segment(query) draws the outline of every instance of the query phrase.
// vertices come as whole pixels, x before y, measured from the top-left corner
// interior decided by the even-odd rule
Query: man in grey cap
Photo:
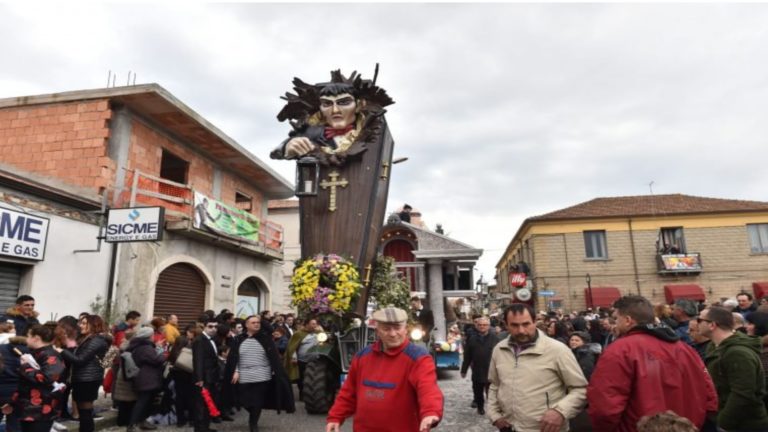
[[[675,301],[672,314],[674,319],[678,322],[678,326],[675,328],[675,332],[680,338],[684,342],[690,346],[693,346],[693,341],[690,337],[688,329],[690,320],[698,316],[698,309],[697,305],[694,301],[686,299],[679,299]]]
[[[354,415],[355,430],[386,430],[408,432],[425,432],[437,425],[443,414],[443,395],[437,384],[434,361],[424,348],[411,343],[408,339],[406,323],[409,315],[401,308],[387,307],[374,312],[372,317],[376,322],[376,332],[378,340],[358,353],[351,363],[348,375],[328,415],[326,432],[338,432],[345,419]]]

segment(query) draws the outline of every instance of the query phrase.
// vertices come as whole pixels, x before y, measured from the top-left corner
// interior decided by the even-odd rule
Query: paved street
[[[495,430],[490,424],[485,416],[478,415],[474,409],[470,408],[471,398],[471,385],[469,379],[461,380],[458,371],[448,371],[440,374],[439,384],[445,395],[445,416],[437,430],[455,432],[468,432],[491,431]],[[325,425],[325,417],[320,415],[308,415],[299,401],[296,413],[277,415],[275,411],[264,411],[259,426],[259,430],[265,432],[288,431],[297,431],[307,432],[324,431]],[[247,430],[247,413],[243,411],[237,414],[235,422],[224,422],[220,424],[212,424],[212,427],[222,432],[238,432]],[[181,429],[174,426],[166,426],[158,429],[158,432],[169,432],[192,431],[191,427]],[[352,432],[351,421],[344,424],[342,430],[346,432]],[[125,428],[112,427],[104,430],[112,432],[124,431]]]

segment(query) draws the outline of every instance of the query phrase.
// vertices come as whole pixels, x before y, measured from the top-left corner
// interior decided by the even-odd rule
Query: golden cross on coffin
[[[328,209],[331,213],[337,209],[336,204],[336,196],[337,198],[336,190],[337,186],[346,187],[349,183],[346,179],[337,180],[340,175],[337,171],[332,171],[329,175],[330,181],[326,180],[321,181],[319,184],[323,189],[331,188],[330,192],[329,209]]]

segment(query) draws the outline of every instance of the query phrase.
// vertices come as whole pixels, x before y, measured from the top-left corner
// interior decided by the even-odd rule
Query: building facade
[[[269,220],[283,227],[283,241],[284,259],[281,267],[282,271],[282,279],[281,283],[274,286],[274,290],[272,305],[274,311],[283,313],[296,310],[291,305],[291,298],[290,285],[296,261],[301,258],[300,230],[299,200],[294,199],[289,200],[279,200],[269,201],[268,206],[268,216]]]
[[[670,303],[678,298],[712,301],[733,297],[739,292],[762,293],[768,279],[768,203],[762,202],[706,198],[683,195],[654,195],[630,197],[599,198],[540,216],[527,218],[511,241],[496,267],[499,289],[514,298],[516,290],[510,283],[511,276],[522,268],[526,270],[538,308],[561,307],[567,310],[581,310],[588,306],[609,306],[619,295],[640,294],[656,302]]]
[[[16,256],[0,255],[0,268],[17,266],[20,270],[15,294],[12,283],[0,288],[4,293],[3,301],[21,292],[35,296],[44,319],[49,314],[76,314],[89,309],[94,301],[110,305],[114,314],[136,309],[146,317],[176,313],[185,322],[195,319],[203,309],[231,309],[247,314],[271,307],[272,287],[280,283],[283,252],[282,227],[267,220],[267,200],[288,198],[294,193],[291,185],[245,149],[160,86],[153,84],[4,99],[0,99],[0,206],[5,210],[49,219],[45,259],[39,260]],[[149,242],[104,243],[108,210],[130,207],[163,207],[165,215],[162,226],[162,240]],[[8,238],[12,230],[5,229],[0,235]]]

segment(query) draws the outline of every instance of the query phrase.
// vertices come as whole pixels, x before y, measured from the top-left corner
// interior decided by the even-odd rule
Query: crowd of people
[[[476,316],[465,330],[465,350],[461,373],[463,378],[472,367],[473,407],[490,418],[495,427],[502,431],[564,431],[569,426],[576,431],[768,431],[768,375],[768,297],[756,303],[750,293],[739,293],[734,299],[710,304],[680,298],[673,305],[653,304],[641,296],[623,296],[610,308],[564,314],[560,311],[538,312],[522,304],[508,306],[499,317]]]
[[[709,304],[682,299],[671,305],[654,305],[641,296],[623,296],[609,308],[565,314],[559,311],[537,313],[525,304],[508,305],[498,317],[477,316],[463,329],[451,326],[452,343],[462,345],[461,377],[472,371],[472,405],[500,431],[596,431],[745,432],[768,431],[768,298],[755,302],[749,293],[739,293],[734,300]],[[247,410],[249,429],[256,432],[262,409],[295,412],[292,383],[298,383],[300,398],[302,378],[322,328],[315,317],[301,321],[293,315],[265,312],[240,320],[229,310],[203,312],[198,319],[183,326],[175,315],[144,320],[139,312],[129,311],[120,322],[110,326],[101,316],[86,313],[40,324],[33,297],[23,295],[0,320],[0,404],[6,432],[61,430],[58,419],[77,418],[81,432],[94,431],[94,403],[102,390],[113,399],[118,421],[129,432],[156,429],[158,424],[190,425],[197,432],[212,432],[211,424],[232,421],[235,410]],[[407,340],[407,323],[415,312],[384,308],[375,314],[377,342],[356,355],[349,375],[328,417],[328,430],[337,430],[346,417],[355,416],[357,424],[377,424],[397,413],[412,412],[414,417],[397,417],[405,429],[427,430],[437,425],[442,417],[442,397],[429,353]],[[392,407],[377,400],[392,396]],[[415,316],[429,315],[421,309]]]
[[[66,430],[62,419],[78,420],[80,432],[94,431],[94,403],[101,394],[110,395],[117,413],[117,423],[129,432],[157,429],[159,423],[194,427],[195,432],[214,432],[209,423],[233,421],[234,409],[248,411],[249,429],[256,432],[262,409],[295,412],[291,382],[287,372],[298,368],[300,358],[292,357],[289,347],[292,335],[308,334],[292,314],[274,316],[268,311],[239,320],[229,310],[203,312],[198,319],[181,327],[177,316],[154,317],[144,326],[140,312],[130,310],[119,323],[111,326],[98,315],[83,312],[79,317],[66,316],[55,322],[39,323],[33,298],[23,294],[0,320],[0,404],[6,432]]]

